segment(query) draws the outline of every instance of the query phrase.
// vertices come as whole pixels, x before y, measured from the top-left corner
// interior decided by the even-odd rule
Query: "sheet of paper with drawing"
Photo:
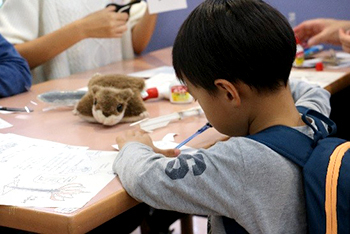
[[[170,11],[182,9],[187,8],[187,1],[185,0],[147,0],[149,11],[150,14],[155,14]]]
[[[34,139],[12,134],[0,134],[0,204],[5,205],[42,207],[79,208],[83,206],[92,198],[115,177],[112,170],[112,164],[116,156],[116,152],[98,151],[87,150],[87,147],[78,147],[47,141]]]

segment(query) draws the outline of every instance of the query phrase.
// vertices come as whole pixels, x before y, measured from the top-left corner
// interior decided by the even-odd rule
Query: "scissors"
[[[120,5],[115,3],[111,3],[106,6],[106,7],[111,6],[115,6],[116,8],[115,12],[124,12],[128,14],[130,13],[130,9],[133,4],[139,3],[142,1],[140,0],[134,0],[129,3],[124,5]]]

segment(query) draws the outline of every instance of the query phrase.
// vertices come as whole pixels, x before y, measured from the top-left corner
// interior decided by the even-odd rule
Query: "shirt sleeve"
[[[13,46],[13,45],[8,42],[0,35],[0,97],[5,97],[13,95],[29,90],[32,82],[32,78],[29,67],[25,59],[20,56]]]
[[[304,81],[295,80],[291,80],[289,82],[293,98],[296,106],[302,106],[318,111],[324,115],[329,116],[331,111],[330,102],[330,94],[328,91],[317,85],[308,83]]]
[[[237,197],[231,203],[241,204],[239,197],[241,186],[231,179],[233,177],[239,180],[244,173],[240,156],[231,158],[231,154],[221,156],[215,155],[218,145],[212,149],[200,149],[194,154],[182,154],[174,158],[170,158],[156,153],[149,147],[140,143],[132,142],[125,145],[118,155],[113,165],[113,169],[118,176],[127,192],[134,198],[144,202],[155,208],[171,210],[175,210],[180,212],[207,215],[213,215],[226,214],[230,216],[226,209],[228,204],[225,202],[226,192],[221,192],[224,186],[233,197]],[[218,165],[230,165],[231,172],[227,174],[225,169],[219,167]],[[228,179],[223,177],[229,177],[230,183],[224,183]],[[239,154],[238,152],[234,152],[230,149],[232,154]],[[239,151],[239,146],[234,150]],[[237,170],[231,170],[234,166]],[[219,203],[213,203],[214,200]],[[226,162],[230,159],[230,163]]]
[[[141,1],[140,3],[136,4],[133,5],[130,10],[130,18],[129,20],[131,28],[133,28],[137,23],[144,15],[147,9],[147,4],[145,2]]]
[[[200,149],[195,153],[188,154],[184,152],[177,157],[171,158],[156,153],[149,147],[140,143],[134,142],[126,143],[114,161],[113,168],[127,192],[136,199],[159,209],[173,210],[184,213],[225,216],[237,220],[245,220],[250,223],[258,217],[269,216],[271,220],[263,222],[270,223],[288,213],[289,209],[293,210],[300,201],[302,188],[300,168],[268,147],[260,143],[244,137],[233,137],[224,142],[219,142],[207,149]]]
[[[39,33],[39,0],[22,1],[24,0],[4,0],[3,4],[0,8],[0,33],[6,40],[12,44],[17,44],[33,40],[37,38]]]

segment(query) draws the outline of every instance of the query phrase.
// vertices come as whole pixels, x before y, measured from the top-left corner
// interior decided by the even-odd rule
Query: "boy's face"
[[[199,104],[203,110],[208,120],[215,129],[221,133],[229,136],[233,136],[242,135],[241,131],[247,132],[243,129],[245,125],[239,120],[245,117],[239,110],[232,108],[232,104],[225,99],[219,92],[218,95],[211,95],[208,91],[204,89],[193,85],[185,78],[184,80],[187,86],[189,91],[194,98]]]

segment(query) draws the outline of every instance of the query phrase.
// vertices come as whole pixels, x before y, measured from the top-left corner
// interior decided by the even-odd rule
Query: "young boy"
[[[202,107],[209,122],[220,132],[228,135],[231,139],[216,144],[208,149],[199,149],[195,155],[182,154],[176,150],[163,151],[154,147],[149,136],[141,131],[130,131],[124,136],[117,136],[117,144],[122,148],[114,164],[114,170],[128,193],[136,199],[156,208],[194,214],[208,215],[212,233],[225,233],[224,220],[234,220],[248,233],[306,233],[307,227],[301,168],[266,146],[245,137],[275,125],[290,126],[313,138],[313,131],[304,124],[295,106],[299,105],[314,109],[326,115],[330,112],[329,93],[319,87],[302,82],[289,82],[288,79],[296,51],[295,37],[292,29],[285,18],[276,10],[260,0],[206,0],[193,11],[181,27],[173,48],[173,64],[177,75],[188,87],[190,92]],[[176,158],[165,157],[178,155]]]

